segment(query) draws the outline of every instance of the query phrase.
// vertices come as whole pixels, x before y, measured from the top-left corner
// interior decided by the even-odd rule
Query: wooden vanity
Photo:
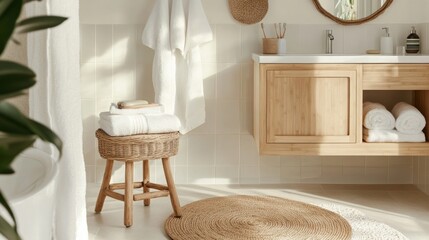
[[[412,103],[419,109],[426,118],[429,125],[429,56],[381,56],[359,55],[355,56],[345,55],[254,55],[254,135],[261,155],[352,155],[429,156],[429,141],[425,143],[367,143],[362,141],[362,108],[364,91],[389,91],[398,90],[412,92]],[[427,126],[424,131],[429,140],[429,129]]]

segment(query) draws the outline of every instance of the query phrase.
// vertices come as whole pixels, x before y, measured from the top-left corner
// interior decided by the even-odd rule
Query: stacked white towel
[[[181,124],[179,119],[174,115],[161,113],[159,114],[137,114],[133,115],[121,114],[112,114],[108,112],[101,112],[100,115],[100,122],[99,120],[100,128],[103,129],[109,136],[122,136],[139,134],[152,133],[174,132],[179,131]]]
[[[425,135],[422,131],[416,134],[408,134],[402,133],[396,130],[374,130],[364,129],[363,133],[363,137],[364,141],[369,142],[425,142]]]
[[[420,111],[413,106],[403,102],[399,102],[401,103],[396,104],[392,110],[393,115],[396,119],[396,123],[395,126],[398,131],[402,133],[409,134],[419,134],[424,128],[426,124],[425,118],[420,112]]]
[[[390,130],[394,129],[395,125],[395,119],[394,117],[382,104],[378,103],[369,102],[365,102],[363,105],[363,124],[365,128],[373,130]]]

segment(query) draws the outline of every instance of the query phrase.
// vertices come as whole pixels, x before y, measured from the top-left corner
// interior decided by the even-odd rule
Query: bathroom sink
[[[258,63],[429,63],[429,55],[400,55],[402,56],[392,55],[368,54],[302,54],[283,54],[279,55],[275,54],[253,54],[253,60]]]

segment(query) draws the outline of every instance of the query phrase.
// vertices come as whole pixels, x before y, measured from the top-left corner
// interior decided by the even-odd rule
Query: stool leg
[[[100,213],[103,207],[106,196],[105,192],[109,187],[113,165],[113,160],[106,159],[106,163],[104,175],[97,200],[96,202],[95,211],[96,213]]]
[[[125,164],[126,169],[125,170],[125,182],[124,207],[124,224],[127,228],[128,227],[132,226],[133,222],[133,170],[133,164],[135,164],[131,161],[127,161]]]
[[[181,209],[180,205],[175,186],[174,181],[172,176],[169,162],[169,158],[162,158],[163,167],[166,180],[168,188],[172,206],[174,211],[175,217],[181,217]]]
[[[150,192],[149,188],[145,185],[150,181],[150,171],[149,160],[144,160],[143,163],[143,189],[144,193]],[[145,199],[144,202],[144,206],[149,206],[150,204],[150,199]]]

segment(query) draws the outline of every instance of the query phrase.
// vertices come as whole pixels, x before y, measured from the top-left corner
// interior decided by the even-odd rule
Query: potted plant
[[[19,44],[13,37],[14,32],[20,34],[54,27],[62,23],[67,18],[56,16],[38,16],[29,18],[22,20],[18,20],[24,5],[29,2],[37,0],[0,0],[0,174],[13,174],[14,172],[11,165],[15,158],[23,151],[32,145],[38,138],[44,141],[54,144],[61,154],[62,142],[58,136],[51,130],[42,124],[27,117],[11,104],[5,100],[25,94],[25,90],[33,86],[36,82],[36,75],[30,68],[15,62],[1,59],[1,56],[5,49],[8,42],[12,41]],[[21,239],[18,233],[15,219],[12,211],[0,188],[0,205],[5,209],[12,219],[12,223],[10,223],[0,215],[0,234],[9,239]]]

